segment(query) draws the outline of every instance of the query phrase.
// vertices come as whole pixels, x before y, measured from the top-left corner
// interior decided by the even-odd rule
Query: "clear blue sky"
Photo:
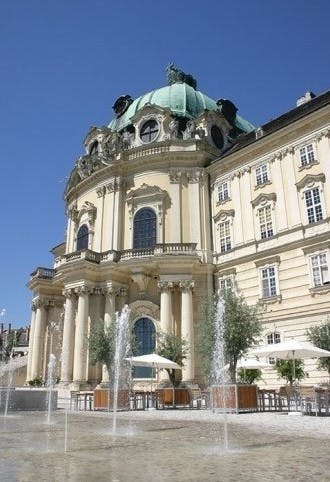
[[[224,1],[216,0],[116,1],[104,0],[2,0],[0,7],[0,127],[1,149],[1,247],[0,310],[7,309],[2,321],[22,327],[30,323],[30,294],[26,287],[29,275],[37,266],[52,267],[52,257],[48,251],[63,240],[66,224],[62,197],[67,177],[82,149],[82,142],[91,125],[107,125],[111,119],[113,101],[123,93],[135,97],[166,84],[165,67],[170,61],[197,78],[199,89],[214,99],[229,98],[238,106],[240,115],[258,126],[294,107],[296,99],[309,89],[318,94],[330,88],[329,30],[330,0],[249,0]]]

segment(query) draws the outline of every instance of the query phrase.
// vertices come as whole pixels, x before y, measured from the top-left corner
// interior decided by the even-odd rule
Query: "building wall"
[[[329,139],[329,106],[264,138],[224,158],[223,162],[209,168],[211,178],[213,227],[215,246],[214,259],[218,278],[232,277],[236,291],[245,297],[248,304],[263,303],[265,310],[263,319],[264,331],[263,341],[267,344],[267,334],[278,330],[282,341],[292,338],[304,340],[308,328],[325,320],[330,313],[330,287],[327,282],[318,287],[314,286],[311,274],[311,254],[326,253],[328,267],[330,262],[329,218],[330,214],[329,165],[330,150]],[[304,191],[318,186],[322,205],[322,221],[309,223],[307,218]],[[262,295],[260,275],[260,269],[275,266],[277,288],[276,295],[266,297]],[[269,205],[274,234],[262,240],[258,209]],[[222,252],[219,243],[219,224],[230,219],[232,248]],[[324,382],[327,378],[326,372],[315,371],[315,361],[307,360],[305,366],[311,377],[304,382]],[[303,167],[300,160],[300,148],[313,145],[315,161]],[[256,169],[263,165],[267,166],[268,180],[256,186]],[[230,195],[227,201],[219,201],[218,186],[228,181]],[[283,384],[283,380],[278,380],[274,371],[265,371],[264,380],[269,385]]]

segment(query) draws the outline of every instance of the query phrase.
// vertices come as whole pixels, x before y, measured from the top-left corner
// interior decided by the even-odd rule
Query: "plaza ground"
[[[228,436],[228,450],[224,450],[224,415],[205,410],[162,410],[118,412],[116,435],[112,433],[113,420],[110,412],[78,412],[61,409],[53,413],[49,423],[46,412],[16,412],[0,418],[0,473],[2,482],[27,482],[32,481],[71,482],[107,481],[111,482],[216,481],[328,481],[330,462],[329,444],[330,436],[330,417],[301,416],[282,413],[255,413],[227,415]]]

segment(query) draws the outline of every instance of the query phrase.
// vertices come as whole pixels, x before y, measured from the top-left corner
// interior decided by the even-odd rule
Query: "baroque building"
[[[199,309],[206,296],[219,288],[230,287],[243,295],[250,304],[261,300],[265,305],[264,328],[265,343],[271,343],[291,337],[304,338],[307,327],[323,321],[330,312],[330,287],[328,278],[330,193],[329,188],[330,127],[329,92],[317,97],[305,95],[293,110],[257,129],[238,115],[234,104],[226,99],[213,100],[198,90],[195,79],[170,65],[168,69],[168,85],[133,100],[129,95],[121,95],[114,104],[114,118],[107,127],[92,127],[84,140],[85,154],[77,159],[69,178],[64,195],[67,217],[65,242],[53,248],[54,262],[53,268],[38,268],[30,275],[29,286],[33,294],[27,381],[38,377],[45,378],[49,353],[54,352],[58,361],[58,372],[62,385],[73,388],[93,387],[100,382],[107,383],[107,373],[99,366],[91,366],[88,350],[88,334],[95,323],[102,319],[107,326],[126,303],[130,309],[130,321],[139,354],[154,352],[157,333],[170,331],[186,338],[190,348],[182,373],[182,380],[188,383],[198,383],[202,380],[194,348]],[[134,377],[137,385],[149,384],[151,373],[147,370],[137,370]],[[309,380],[320,381],[325,373],[315,371],[315,363]],[[269,384],[277,383],[274,372],[266,379]]]

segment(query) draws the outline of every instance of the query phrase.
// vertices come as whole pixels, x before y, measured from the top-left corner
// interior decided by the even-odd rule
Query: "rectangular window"
[[[326,252],[321,254],[311,256],[311,264],[312,276],[313,286],[321,286],[329,283],[329,274],[327,258]]]
[[[224,290],[232,289],[233,287],[233,282],[232,277],[228,276],[228,277],[219,278],[219,289],[223,291]]]
[[[312,144],[310,144],[301,148],[300,149],[300,160],[301,166],[305,166],[314,162],[315,162],[315,155],[314,148]]]
[[[219,224],[220,240],[220,251],[223,252],[230,250],[232,248],[231,243],[230,222],[229,220]]]
[[[271,212],[271,206],[269,205],[258,209],[258,213],[260,229],[260,233],[261,239],[269,238],[270,237],[274,235]]]
[[[266,183],[268,180],[269,182],[268,172],[268,168],[267,164],[264,164],[255,169],[257,170],[255,171],[256,175],[256,185],[260,185]]]
[[[263,268],[261,271],[262,293],[262,297],[265,298],[277,295],[275,267],[273,266],[271,267]]]
[[[318,187],[305,191],[304,195],[306,206],[307,211],[308,223],[313,223],[319,221],[323,219],[321,200],[319,189]]]
[[[267,344],[273,344],[280,343],[281,339],[280,338],[280,334],[281,333],[275,332],[267,335]]]
[[[281,339],[280,337],[280,333],[276,332],[275,332],[267,335],[267,344],[275,344],[280,343]],[[276,360],[274,357],[269,357],[268,359],[268,363],[275,366]]]
[[[225,200],[229,199],[229,195],[228,182],[222,182],[218,187],[218,201],[221,202],[225,201]]]

